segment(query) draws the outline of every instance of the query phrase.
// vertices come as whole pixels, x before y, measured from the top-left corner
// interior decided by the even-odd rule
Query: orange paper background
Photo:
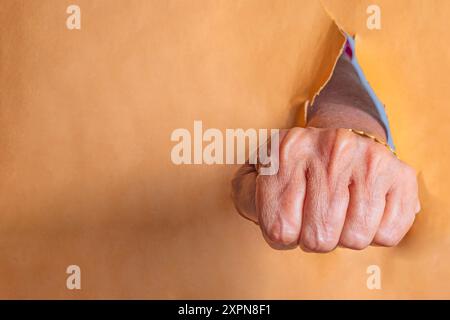
[[[186,0],[172,1],[128,0],[30,1],[2,0],[0,10],[0,298],[450,298],[449,207],[450,197],[448,106],[450,53],[447,28],[450,1],[352,1]],[[301,105],[317,90],[331,71],[343,40],[332,19],[357,38],[357,55],[371,85],[387,107],[395,142],[401,157],[418,170],[423,208],[407,238],[396,248],[370,248],[361,252],[339,249],[326,255],[271,250],[264,242],[257,227],[236,215],[230,197],[230,179],[237,166],[175,166],[170,160],[170,133],[177,128],[192,128],[194,120],[202,120],[206,128],[284,128],[293,125],[301,111]],[[82,29],[70,31],[65,27],[67,5],[75,3],[82,9]],[[73,263],[82,269],[82,290],[67,291],[65,269]],[[382,8],[382,30],[366,29],[366,6],[375,3]],[[376,263],[382,270],[382,290],[368,290],[366,268]]]

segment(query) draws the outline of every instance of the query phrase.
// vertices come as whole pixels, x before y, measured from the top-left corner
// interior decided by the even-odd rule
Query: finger
[[[337,246],[340,234],[345,218],[345,214],[348,202],[348,188],[330,188],[327,178],[327,173],[323,167],[319,166],[311,166],[308,171],[307,180],[307,187],[304,208],[302,227],[300,235],[299,245],[304,251],[311,252],[327,252],[331,251]]]
[[[329,154],[325,154],[325,158],[329,159],[327,163],[323,163],[321,158],[315,157],[310,161],[307,178],[308,178],[302,227],[299,244],[304,251],[311,252],[327,252],[332,250],[337,246],[344,223],[349,199],[348,183],[352,170],[354,159],[355,138],[346,130],[337,130],[330,136],[326,137],[323,141],[327,141],[330,145],[320,145],[325,150],[331,150]]]
[[[236,210],[245,218],[257,223],[257,218],[255,202],[256,182],[257,173],[254,165],[249,164],[247,163],[240,167],[234,176],[232,183],[232,197]]]
[[[383,217],[376,235],[374,239],[374,244],[385,246],[396,246],[406,234],[411,227],[414,221],[419,201],[418,194],[418,186],[415,171],[410,167],[404,164],[400,164],[398,177],[394,182],[389,191],[386,198],[386,208]]]
[[[376,184],[367,185],[363,179],[358,178],[353,180],[349,187],[350,197],[346,219],[340,239],[340,246],[356,250],[361,250],[370,245],[376,233],[382,218],[385,207],[385,200],[386,190],[382,187]]]
[[[295,173],[289,178],[281,176],[258,176],[257,180],[256,195],[256,208],[262,232],[265,239],[272,248],[279,249],[291,249],[297,247],[301,227],[303,206],[305,194],[305,179],[303,170],[300,166]]]
[[[389,247],[396,246],[406,234],[411,227],[415,218],[415,208],[416,202],[412,202],[402,195],[402,188],[395,187],[387,194],[386,201],[386,206],[383,217],[377,232],[374,238],[373,243],[378,246],[384,246]]]
[[[232,188],[231,195],[236,209],[241,216],[258,224],[258,216],[256,210],[255,198],[256,192],[256,180],[258,173],[255,164],[249,163],[249,159],[235,174],[232,180]],[[287,134],[289,130],[281,130],[279,133],[279,141],[282,141]],[[271,148],[266,146],[266,151],[270,153]],[[270,139],[264,143],[270,146]],[[260,151],[253,151],[258,155]]]

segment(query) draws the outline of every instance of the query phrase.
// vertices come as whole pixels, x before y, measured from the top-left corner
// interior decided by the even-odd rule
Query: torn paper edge
[[[320,2],[322,7],[333,23],[337,28],[342,36],[343,42],[337,56],[336,57],[330,73],[327,78],[312,97],[310,100],[306,100],[304,104],[304,119],[307,120],[309,106],[314,104],[316,97],[319,96],[324,87],[328,84],[333,74],[339,59],[342,54],[346,44],[349,40],[353,53],[351,61],[357,73],[359,78],[365,89],[371,98],[381,118],[386,130],[387,142],[392,149],[395,150],[395,146],[393,142],[392,136],[388,119],[385,106],[378,97],[365,76],[363,70],[358,61],[356,51],[356,41],[358,37],[358,34],[351,35],[342,28],[339,25],[336,20],[321,0]]]

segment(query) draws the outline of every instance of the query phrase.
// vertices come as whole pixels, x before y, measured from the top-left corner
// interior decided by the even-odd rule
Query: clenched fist
[[[418,196],[418,188],[415,171],[409,166],[399,160],[384,146],[367,138],[359,136],[345,129],[294,128],[280,132],[279,171],[275,176],[259,175],[254,165],[247,164],[240,168],[232,182],[232,195],[237,210],[245,217],[259,224],[264,237],[271,247],[278,249],[289,249],[299,246],[306,252],[328,252],[339,246],[360,250],[370,245],[389,246],[397,245],[410,228],[420,207]]]

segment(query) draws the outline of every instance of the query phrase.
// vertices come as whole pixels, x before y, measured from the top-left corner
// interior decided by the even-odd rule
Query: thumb
[[[232,197],[235,207],[241,216],[258,224],[258,215],[256,211],[256,205],[255,201],[256,195],[256,179],[258,175],[258,172],[255,166],[247,161],[235,174],[232,180]],[[289,132],[287,129],[281,129],[279,133],[279,143],[281,143]],[[270,151],[271,147],[267,147],[265,151]],[[270,144],[270,140],[265,143]]]
[[[232,198],[235,206],[240,215],[241,215],[245,218],[257,223],[258,219],[257,217],[255,201],[256,183],[257,172],[255,166],[251,164],[246,163],[236,172],[232,180]]]

